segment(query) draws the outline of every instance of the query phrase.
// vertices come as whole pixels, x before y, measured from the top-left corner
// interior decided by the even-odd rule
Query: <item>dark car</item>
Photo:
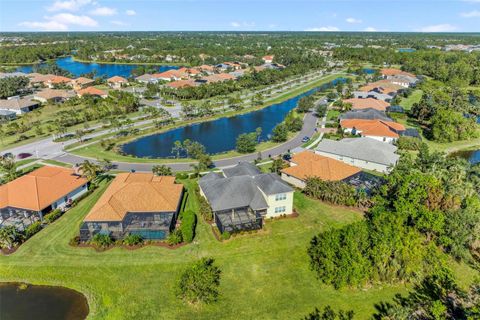
[[[290,161],[292,157],[291,156],[291,155],[287,153],[288,154],[284,154],[282,158],[284,159],[282,160],[289,161]]]
[[[12,153],[6,153],[1,156],[3,158],[13,158],[14,157]]]
[[[302,140],[303,143],[307,142],[311,139],[307,136],[305,136]]]
[[[20,159],[24,159],[32,156],[32,154],[30,153],[21,153],[16,156]]]

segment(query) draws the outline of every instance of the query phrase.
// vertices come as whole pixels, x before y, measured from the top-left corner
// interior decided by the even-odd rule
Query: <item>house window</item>
[[[279,206],[281,207],[276,207],[275,209],[275,213],[282,213],[286,211],[286,207],[284,206]]]
[[[286,198],[286,194],[284,193],[280,194],[276,194],[275,199],[277,201],[285,200]]]

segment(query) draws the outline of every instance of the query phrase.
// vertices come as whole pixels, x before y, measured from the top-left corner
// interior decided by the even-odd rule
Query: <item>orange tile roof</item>
[[[414,74],[403,71],[399,69],[390,68],[387,68],[383,69],[379,72],[383,75],[389,76],[400,75],[404,75],[409,76],[414,78],[416,77]]]
[[[95,82],[93,81],[95,80],[84,77],[79,77],[79,78],[72,80],[77,84],[83,85],[87,84]]]
[[[365,85],[358,89],[361,91],[368,92],[373,90],[377,88],[379,88],[381,93],[387,94],[393,92],[395,92],[401,89],[406,89],[400,85],[392,83],[390,80],[381,80]]]
[[[175,184],[175,177],[167,176],[155,176],[150,173],[119,173],[85,218],[84,221],[122,221],[125,217],[127,213],[135,212],[139,213],[152,212],[173,212],[177,210],[183,191],[183,185],[179,184]]]
[[[175,88],[179,88],[192,87],[196,86],[196,84],[195,80],[194,80],[188,79],[190,80],[181,80],[173,81],[167,84],[168,87]]]
[[[86,87],[88,88],[81,89],[77,91],[77,94],[81,96],[86,95],[91,95],[103,97],[101,96],[107,96],[107,93],[104,91],[94,87]]]
[[[367,98],[363,99],[359,98],[353,98],[349,99],[343,100],[343,102],[352,104],[352,109],[356,110],[361,109],[372,108],[381,111],[385,111],[387,107],[391,105],[387,102],[383,101],[372,98]]]
[[[128,80],[120,76],[114,76],[110,78],[107,81],[111,83],[124,83],[128,82]]]
[[[264,60],[273,60],[274,58],[274,56],[272,55],[267,55],[262,58]]]
[[[347,128],[351,129],[355,128],[356,130],[361,131],[361,136],[373,136],[386,137],[399,138],[398,131],[404,131],[405,127],[401,124],[395,122],[391,122],[379,120],[347,119],[340,122],[342,128]]]
[[[214,67],[210,65],[202,65],[198,67],[200,69],[206,71],[214,71]]]
[[[46,208],[56,201],[62,198],[71,192],[84,185],[88,182],[85,178],[74,174],[74,170],[67,168],[44,166],[12,181],[4,185],[0,185],[0,208],[12,207],[36,211],[40,211]]]
[[[347,178],[361,171],[359,168],[347,164],[341,161],[319,155],[309,151],[303,151],[293,156],[291,160],[296,165],[280,170],[284,173],[297,178],[301,180],[305,180],[309,177],[317,177],[326,181],[339,181]]]
[[[220,74],[215,74],[203,77],[202,79],[208,82],[208,83],[221,82],[221,81],[234,80],[235,78],[234,76],[226,73],[218,73]]]
[[[73,80],[71,79],[66,77],[60,76],[55,76],[57,75],[50,77],[47,81],[54,84],[67,83],[71,82]]]
[[[180,78],[188,76],[186,73],[179,70],[177,70],[171,69],[173,70],[168,70],[164,72],[158,73],[153,74],[152,76],[156,78],[166,78],[170,79],[175,78]]]

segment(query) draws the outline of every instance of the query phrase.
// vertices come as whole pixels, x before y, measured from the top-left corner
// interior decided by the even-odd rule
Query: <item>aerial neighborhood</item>
[[[479,179],[480,67],[474,36],[458,39],[451,34],[433,35],[423,43],[419,34],[312,32],[130,32],[7,34],[0,36],[0,320],[3,316],[2,294],[11,298],[39,285],[72,291],[52,296],[61,313],[64,309],[57,297],[80,296],[71,319],[99,318],[138,319],[317,319],[346,320],[357,319],[478,319],[478,302],[480,247]],[[91,6],[91,2],[58,2],[52,13],[66,6]],[[122,14],[94,4],[99,16]],[[465,48],[451,45],[460,41],[470,42]],[[13,288],[3,294],[2,281]],[[135,17],[134,10],[126,10],[124,17]],[[361,24],[351,17],[349,24]]]

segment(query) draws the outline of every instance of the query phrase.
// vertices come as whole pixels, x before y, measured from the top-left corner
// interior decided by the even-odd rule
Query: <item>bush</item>
[[[213,264],[214,262],[214,258],[203,258],[197,261],[185,270],[181,275],[177,285],[177,295],[183,299],[190,303],[197,303],[201,302],[206,303],[211,303],[217,300],[219,295],[219,290],[221,270]]]
[[[143,243],[143,239],[140,235],[134,234],[129,234],[123,239],[122,243],[125,245],[129,246],[133,246],[138,245]]]
[[[35,234],[39,232],[42,228],[41,223],[40,221],[36,221],[27,227],[25,231],[25,235],[27,239],[31,237]]]
[[[170,233],[167,239],[167,243],[170,245],[175,245],[183,242],[183,238],[181,230],[177,229]]]
[[[71,239],[70,238],[69,245],[74,246],[76,246],[80,244],[80,238],[78,235],[76,236]]]
[[[93,237],[90,241],[90,243],[98,247],[102,248],[107,247],[113,244],[113,239],[107,234],[101,234],[99,233],[93,236]]]
[[[58,208],[49,213],[44,216],[44,220],[49,224],[53,222],[60,217],[63,213],[61,210],[61,209]]]
[[[197,198],[199,202],[199,210],[201,215],[205,220],[209,222],[213,220],[213,213],[210,206],[204,197],[202,197],[197,191]]]
[[[226,240],[230,239],[231,235],[230,232],[226,231],[221,234],[221,238],[222,240]]]
[[[192,242],[195,235],[195,231],[197,219],[196,214],[192,211],[189,210],[182,213],[182,220],[180,228],[184,242]]]
[[[180,172],[175,174],[176,179],[181,180],[186,179],[188,178],[188,174],[183,172]]]
[[[403,137],[403,136],[398,139],[396,143],[398,148],[404,150],[418,151],[422,145],[422,141],[418,138],[410,137]]]

